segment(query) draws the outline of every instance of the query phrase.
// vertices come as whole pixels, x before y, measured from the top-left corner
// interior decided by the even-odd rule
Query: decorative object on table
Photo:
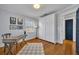
[[[24,31],[24,34],[26,34],[26,31]]]
[[[14,17],[10,17],[10,24],[16,24],[16,18]]]

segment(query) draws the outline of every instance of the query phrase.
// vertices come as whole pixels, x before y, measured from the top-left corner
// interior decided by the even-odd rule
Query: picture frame
[[[17,29],[21,30],[22,28],[23,30],[23,26],[19,25],[18,24]]]
[[[19,30],[23,29],[23,19],[14,17],[10,17],[10,24],[9,29],[12,30]]]
[[[14,17],[10,17],[10,24],[16,24],[16,18]]]
[[[17,26],[15,25],[10,25],[9,28],[11,30],[16,30],[17,28]]]
[[[23,25],[23,19],[17,19],[17,24],[19,25]]]

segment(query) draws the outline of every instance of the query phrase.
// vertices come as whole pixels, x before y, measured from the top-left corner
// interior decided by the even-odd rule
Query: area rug
[[[18,51],[20,52],[16,55],[44,55],[44,53],[43,44],[41,43],[26,43],[28,44],[24,46],[21,51]]]

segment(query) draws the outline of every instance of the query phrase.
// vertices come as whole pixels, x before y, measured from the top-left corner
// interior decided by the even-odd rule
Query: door
[[[73,19],[69,19],[65,21],[65,39],[68,40],[73,40]]]

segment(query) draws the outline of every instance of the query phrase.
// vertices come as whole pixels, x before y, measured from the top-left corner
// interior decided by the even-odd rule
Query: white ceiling
[[[43,15],[43,14],[56,11],[60,10],[69,6],[71,6],[71,4],[41,4],[41,5],[40,9],[36,10],[34,9],[32,4],[2,4],[1,3],[0,8],[7,10],[11,12],[17,13],[23,15],[31,17],[35,17],[36,18]]]

